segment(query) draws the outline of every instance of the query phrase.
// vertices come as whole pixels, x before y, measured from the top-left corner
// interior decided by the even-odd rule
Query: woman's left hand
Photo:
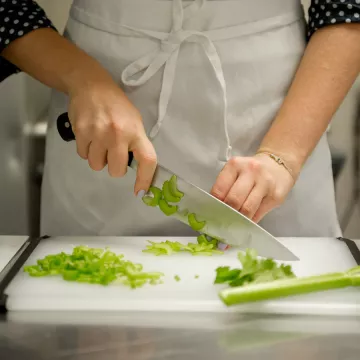
[[[266,154],[258,154],[252,157],[235,157],[229,160],[220,173],[210,193],[255,222],[259,222],[266,214],[283,203],[295,182],[293,177],[284,166],[280,165],[272,159]]]

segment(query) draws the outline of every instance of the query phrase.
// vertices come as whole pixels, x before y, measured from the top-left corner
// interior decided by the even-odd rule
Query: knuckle
[[[270,189],[274,188],[275,184],[275,181],[272,175],[268,172],[264,172],[261,176],[262,179]]]
[[[212,195],[220,200],[224,200],[225,196],[225,192],[223,188],[220,185],[216,184],[215,184],[212,189],[211,192]]]
[[[253,204],[248,203],[244,203],[242,207],[241,208],[241,213],[248,217],[252,215],[254,211],[254,207]]]
[[[92,131],[96,137],[97,136],[102,135],[105,131],[106,133],[106,127],[105,123],[101,121],[96,121],[92,126]]]
[[[241,205],[239,199],[233,194],[228,194],[228,195],[225,200],[225,203],[231,207],[237,209],[239,209]]]
[[[282,192],[283,191],[276,190],[275,192],[274,190],[273,197],[272,195],[273,200],[276,205],[279,205],[283,203],[285,199],[284,200],[284,196]]]
[[[155,154],[149,153],[142,153],[140,157],[140,161],[141,161],[146,165],[155,165],[157,162],[157,156]]]
[[[253,158],[249,158],[247,163],[248,169],[252,172],[257,174],[261,171],[262,167],[260,162],[257,159]]]
[[[117,136],[123,136],[126,131],[126,126],[122,121],[118,121],[114,119],[112,119],[109,124],[109,127],[112,132]]]
[[[77,137],[81,136],[82,135],[86,132],[87,128],[87,124],[83,121],[79,121],[81,120],[75,122],[73,129]]]
[[[241,159],[239,157],[233,156],[235,157],[231,157],[228,162],[229,165],[236,168],[240,166],[241,162]]]

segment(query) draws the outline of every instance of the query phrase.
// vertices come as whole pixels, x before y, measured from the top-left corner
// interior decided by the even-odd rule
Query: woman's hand
[[[128,162],[128,152],[132,151],[138,163],[137,178],[135,186],[135,193],[141,196],[147,191],[151,183],[157,164],[157,157],[152,144],[146,135],[140,114],[113,80],[109,78],[84,87],[77,88],[75,93],[70,93],[69,118],[75,134],[77,146],[77,151],[80,157],[88,161],[90,167],[96,171],[101,171],[107,164],[109,174],[113,177],[121,177],[126,174]]]
[[[266,154],[258,154],[253,157],[235,157],[229,160],[220,173],[210,193],[255,222],[259,222],[268,212],[282,204],[294,184],[294,180],[290,173],[282,166],[277,163]]]
[[[109,174],[114,177],[123,177],[127,171],[128,152],[132,151],[138,163],[137,178],[135,186],[135,193],[148,190],[155,171],[157,160],[154,148],[146,135],[140,114],[127,98],[106,70],[101,64],[85,52],[53,30],[44,28],[36,30],[12,42],[1,54],[9,61],[41,82],[70,96],[69,118],[76,137],[78,155],[87,160],[92,169],[99,171],[108,165]]]

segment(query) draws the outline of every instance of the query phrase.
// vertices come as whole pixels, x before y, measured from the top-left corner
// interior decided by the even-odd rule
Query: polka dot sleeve
[[[51,21],[47,17],[44,11],[39,7],[35,1],[29,0],[0,0],[0,53],[13,41],[39,28],[52,28],[56,30]],[[15,73],[20,72],[18,68],[0,56],[0,81]]]
[[[308,36],[309,38],[313,35],[315,31],[325,26],[328,26],[333,24],[350,23],[360,23],[360,0],[312,0],[311,5],[309,9],[309,13]]]

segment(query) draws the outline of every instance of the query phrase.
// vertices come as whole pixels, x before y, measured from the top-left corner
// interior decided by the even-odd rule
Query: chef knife
[[[177,175],[158,164],[152,182],[152,186],[162,188],[164,182],[168,180],[174,175],[177,177],[177,187],[184,194],[179,205],[179,211],[171,216],[182,222],[189,226],[188,219],[184,211],[191,213],[195,213],[197,220],[206,221],[205,227],[201,229],[201,232],[222,242],[242,249],[251,248],[256,249],[260,256],[272,258],[285,261],[293,261],[299,259],[287,247],[265,230],[242,214],[198,187],[186,181]],[[68,142],[76,139],[66,112],[58,117],[57,122],[58,131],[63,140]],[[128,166],[136,171],[137,164],[133,157],[132,152],[129,152],[129,157]]]

